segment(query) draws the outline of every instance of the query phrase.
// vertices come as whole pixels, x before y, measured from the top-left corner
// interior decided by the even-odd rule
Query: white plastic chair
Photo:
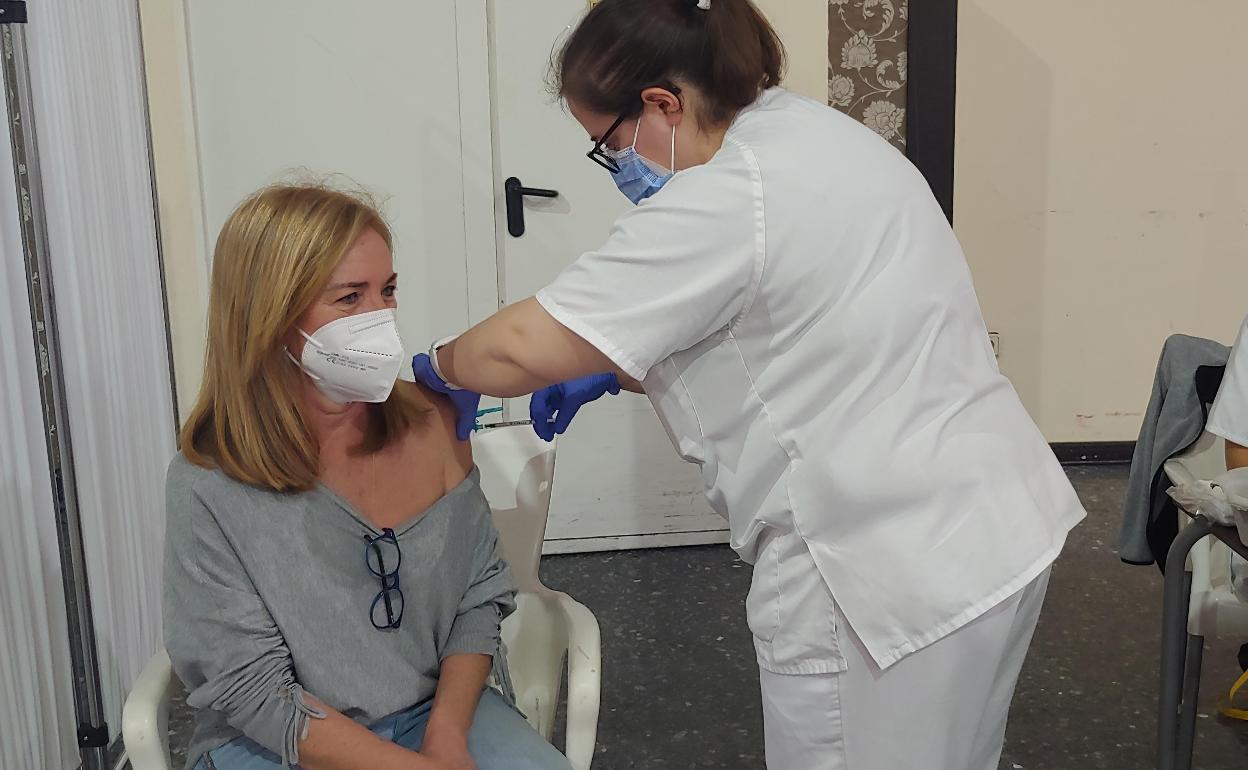
[[[1248,605],[1239,601],[1231,587],[1230,548],[1209,535],[1208,521],[1201,519],[1199,528],[1181,510],[1178,514],[1180,531],[1170,547],[1165,574],[1158,710],[1157,766],[1162,770],[1186,770],[1191,767],[1195,740],[1204,642],[1206,637],[1238,635],[1241,640],[1248,631]],[[1216,478],[1225,471],[1225,443],[1206,432],[1188,450],[1166,462],[1163,469],[1175,485]],[[1183,627],[1183,596],[1188,586],[1186,630]],[[1184,554],[1184,565],[1176,563]]]
[[[552,737],[565,663],[568,675],[565,752],[574,770],[589,770],[594,752],[600,701],[601,650],[599,624],[588,609],[565,594],[543,586],[538,573],[554,475],[555,445],[541,441],[527,424],[484,430],[473,436],[474,454],[502,541],[504,559],[508,561],[518,588],[517,610],[503,622],[502,633],[517,703],[532,725],[548,741]]]
[[[503,622],[502,632],[517,703],[535,729],[548,741],[552,737],[565,662],[568,674],[568,690],[565,752],[574,770],[589,770],[595,746],[600,699],[600,629],[591,611],[565,594],[544,587],[538,575],[554,472],[555,446],[541,441],[527,425],[485,430],[473,437],[474,453],[502,540],[503,552],[511,567],[519,589],[516,611]],[[174,679],[168,655],[161,649],[145,666],[125,703],[122,718],[123,740],[132,770],[170,770],[167,721],[170,701],[180,684]]]
[[[1240,601],[1232,589],[1230,568],[1231,550],[1217,538],[1207,537],[1196,544],[1190,553],[1187,565],[1192,575],[1192,591],[1189,605],[1188,634],[1201,637],[1229,637],[1248,638],[1248,605]],[[1164,470],[1172,484],[1176,485],[1215,478],[1226,471],[1224,441],[1206,431],[1189,449],[1164,463]],[[1190,520],[1189,515],[1179,511],[1179,527],[1184,527]]]
[[[168,719],[171,699],[181,685],[173,675],[170,659],[162,647],[149,661],[141,672],[124,704],[122,718],[123,742],[132,770],[171,770],[168,740]]]

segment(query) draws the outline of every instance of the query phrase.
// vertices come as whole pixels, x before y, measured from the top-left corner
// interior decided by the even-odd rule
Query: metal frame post
[[[65,384],[49,250],[47,224],[41,181],[25,27],[27,19],[26,2],[0,2],[0,68],[7,97],[7,112],[12,150],[35,356],[49,469],[51,478],[63,588],[67,612],[78,744],[85,770],[106,770],[109,730],[105,720],[93,615],[85,557]]]

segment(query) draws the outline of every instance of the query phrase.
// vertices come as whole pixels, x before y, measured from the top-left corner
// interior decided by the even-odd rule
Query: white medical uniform
[[[1221,384],[1206,423],[1206,428],[1210,433],[1241,446],[1248,446],[1248,318],[1246,318],[1232,348]],[[1248,561],[1228,550],[1229,567],[1232,588],[1241,599],[1248,602]]]
[[[925,180],[903,155],[862,125],[827,106],[772,88],[734,119],[717,154],[707,163],[679,172],[659,192],[620,218],[602,249],[584,254],[536,297],[550,314],[640,381],[681,455],[700,466],[710,504],[729,520],[733,548],[756,568],[746,610],[762,673],[769,765],[774,770],[901,767],[873,760],[871,739],[851,732],[853,724],[876,724],[892,744],[908,744],[924,770],[966,770],[965,746],[998,738],[969,732],[1004,716],[1015,677],[1036,619],[1047,571],[1084,511],[1050,449],[996,365],[964,255]],[[990,677],[961,681],[922,663],[925,654],[950,673],[989,666],[985,648],[996,646]],[[969,624],[1002,605],[1011,620],[975,637]],[[873,687],[899,693],[900,703],[854,694]],[[931,729],[911,732],[907,708]],[[894,675],[894,663],[926,676]]]
[[[1243,446],[1248,446],[1248,318],[1246,318],[1232,349],[1221,385],[1205,426],[1208,431],[1224,439]]]

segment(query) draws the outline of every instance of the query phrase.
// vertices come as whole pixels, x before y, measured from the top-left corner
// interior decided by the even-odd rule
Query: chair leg
[[[1184,680],[1179,719],[1178,750],[1176,760],[1176,770],[1190,770],[1194,749],[1204,641],[1203,637],[1188,634],[1186,657],[1183,676]]]
[[[1202,516],[1196,516],[1190,524],[1181,530],[1172,543],[1167,558],[1167,568],[1164,578],[1162,629],[1158,714],[1158,757],[1157,766],[1159,770],[1175,770],[1178,751],[1179,711],[1184,680],[1183,673],[1187,660],[1187,620],[1191,589],[1191,574],[1184,569],[1188,553],[1199,540],[1211,533],[1211,523]]]

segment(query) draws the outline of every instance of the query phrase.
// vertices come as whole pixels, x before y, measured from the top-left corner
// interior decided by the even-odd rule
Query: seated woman
[[[505,770],[570,767],[487,680],[508,683],[500,647],[500,621],[514,606],[510,573],[497,554],[497,536],[467,445],[455,439],[451,404],[415,384],[395,381],[405,358],[395,324],[396,302],[390,231],[374,207],[350,195],[314,186],[279,186],[263,190],[242,203],[223,226],[214,253],[204,383],[168,473],[164,614],[166,649],[197,713],[187,767],[199,770],[248,770],[295,765],[312,770]]]

